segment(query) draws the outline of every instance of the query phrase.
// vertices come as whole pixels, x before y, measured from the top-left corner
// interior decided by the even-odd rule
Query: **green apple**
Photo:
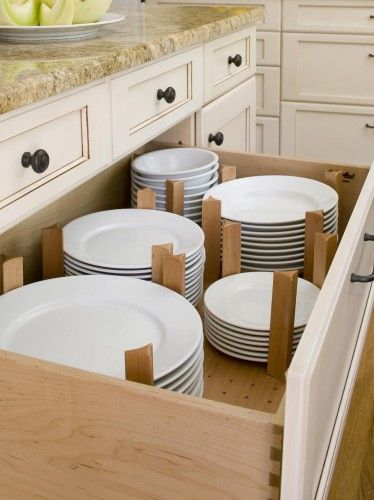
[[[79,24],[92,23],[97,21],[103,17],[105,13],[109,10],[112,0],[75,0],[75,9],[73,21],[73,24]]]
[[[74,0],[56,0],[51,8],[42,0],[40,6],[40,10],[39,19],[40,25],[52,26],[53,25],[71,25],[73,20],[74,12]]]
[[[39,0],[0,0],[0,25],[27,26],[38,25],[39,17]]]

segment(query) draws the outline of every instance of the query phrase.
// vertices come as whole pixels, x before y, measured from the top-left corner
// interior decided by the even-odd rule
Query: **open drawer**
[[[297,500],[326,497],[330,476],[373,305],[373,289],[370,283],[351,283],[351,272],[368,275],[372,272],[374,259],[374,242],[364,240],[364,233],[374,234],[374,169],[218,151],[223,164],[236,165],[239,177],[266,174],[283,174],[304,176],[323,181],[327,170],[344,170],[340,212],[343,230],[348,224],[310,320],[288,371],[286,386],[273,380],[261,366],[229,360],[210,349],[206,351],[205,380],[206,389],[204,397],[200,399],[40,361],[8,352],[0,351],[0,430],[2,465],[0,469],[0,497],[9,498],[38,495],[63,498],[214,498],[271,499]],[[40,229],[57,221],[61,224],[90,211],[123,206],[124,197],[130,205],[128,192],[130,157],[0,237],[0,253],[12,254],[16,251],[25,258],[27,281],[38,279],[40,263]],[[282,399],[285,392],[285,419]]]

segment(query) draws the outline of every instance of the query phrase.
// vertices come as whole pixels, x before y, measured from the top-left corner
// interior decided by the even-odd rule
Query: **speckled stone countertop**
[[[0,42],[0,115],[7,112],[116,73],[129,69],[202,42],[208,41],[253,24],[263,17],[263,7],[164,6],[144,4],[133,7],[127,7],[119,1],[113,1],[111,11],[126,15],[126,20],[103,30],[94,38],[85,41],[30,44],[13,44]]]

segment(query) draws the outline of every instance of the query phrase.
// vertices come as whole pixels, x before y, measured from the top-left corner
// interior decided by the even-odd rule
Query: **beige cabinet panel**
[[[281,41],[281,37],[280,33],[272,32],[257,32],[257,41],[256,58],[258,66],[279,66],[280,64]]]
[[[262,154],[275,155],[279,155],[279,118],[257,116],[256,123],[256,153]]]
[[[256,72],[257,96],[257,115],[274,116],[279,116],[280,100],[280,68],[274,67],[258,67]]]

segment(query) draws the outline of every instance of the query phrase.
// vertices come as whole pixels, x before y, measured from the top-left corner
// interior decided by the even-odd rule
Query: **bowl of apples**
[[[122,15],[108,12],[112,0],[0,0],[0,40],[4,41],[25,43],[30,42],[74,40],[92,37],[102,28],[111,24],[120,22],[126,18]]]

